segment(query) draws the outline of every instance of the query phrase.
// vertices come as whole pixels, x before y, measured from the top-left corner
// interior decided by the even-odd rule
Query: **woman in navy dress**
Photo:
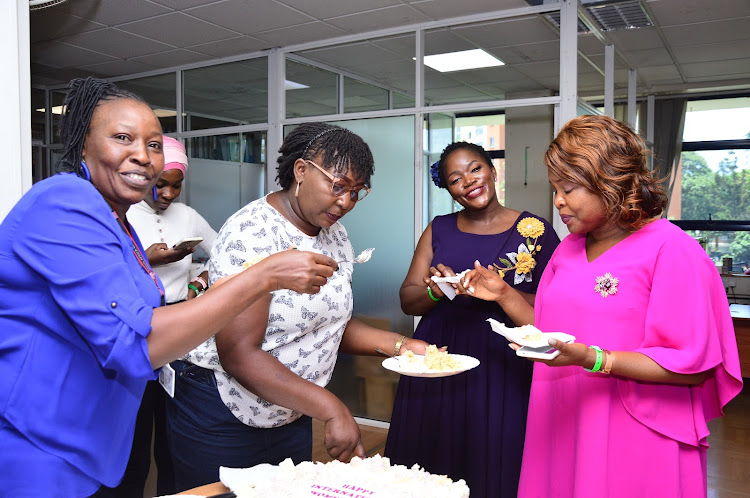
[[[399,384],[385,454],[395,463],[411,466],[416,463],[432,473],[444,474],[453,479],[465,479],[473,497],[516,496],[520,471],[532,369],[532,363],[516,356],[503,337],[492,332],[486,320],[491,317],[510,326],[518,326],[499,304],[461,295],[452,300],[445,296],[431,279],[432,275],[449,275],[473,268],[475,260],[502,273],[506,281],[532,304],[540,275],[559,241],[549,222],[528,212],[520,212],[501,205],[498,201],[495,186],[496,174],[488,154],[479,146],[461,141],[448,146],[432,169],[435,185],[446,189],[464,209],[457,213],[436,217],[420,238],[408,273],[400,290],[401,304],[405,313],[422,316],[414,337],[439,346],[447,346],[449,352],[477,357],[481,363],[477,368],[455,376],[436,378],[402,377]]]

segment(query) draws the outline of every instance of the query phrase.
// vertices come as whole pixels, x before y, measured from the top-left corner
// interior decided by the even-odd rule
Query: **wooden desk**
[[[223,493],[229,492],[230,490],[220,482],[210,484],[191,489],[177,494],[181,495],[188,495],[209,497]]]
[[[742,377],[750,377],[750,305],[730,304],[730,310],[733,321],[737,343],[739,354]]]

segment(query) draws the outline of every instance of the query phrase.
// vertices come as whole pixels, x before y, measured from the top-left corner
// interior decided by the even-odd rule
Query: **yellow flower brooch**
[[[506,253],[507,258],[499,258],[500,262],[505,266],[494,265],[500,275],[504,277],[506,272],[515,270],[514,281],[514,286],[524,281],[531,282],[532,278],[531,272],[537,264],[534,257],[541,249],[541,245],[537,245],[537,241],[544,233],[545,228],[543,223],[538,219],[531,217],[525,217],[517,224],[516,228],[521,235],[526,238],[526,242],[519,245],[517,252]]]

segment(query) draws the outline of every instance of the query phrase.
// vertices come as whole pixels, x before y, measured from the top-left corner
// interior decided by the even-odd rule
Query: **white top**
[[[262,257],[294,247],[300,250],[321,253],[337,260],[351,262],[339,264],[338,269],[317,294],[309,295],[287,290],[273,291],[269,311],[269,318],[262,349],[270,353],[297,375],[320,386],[325,386],[330,380],[344,330],[352,314],[352,295],[353,249],[344,226],[338,222],[314,236],[305,235],[270,205],[265,197],[250,203],[229,218],[220,231],[209,261],[210,283],[226,275],[235,274]],[[240,421],[250,426],[266,428],[287,424],[299,418],[301,413],[270,403],[249,391],[224,372],[220,364],[215,342],[213,337],[184,357],[186,361],[214,370],[219,393],[225,404]]]
[[[203,237],[203,241],[198,246],[209,255],[217,234],[200,214],[192,208],[182,203],[173,202],[166,211],[155,211],[144,200],[130,207],[127,213],[127,219],[134,228],[145,250],[152,244],[162,242],[171,247],[182,239],[188,237]],[[188,286],[190,278],[190,268],[193,256],[189,255],[179,261],[154,267],[155,271],[159,276],[165,286],[167,304],[187,300]]]

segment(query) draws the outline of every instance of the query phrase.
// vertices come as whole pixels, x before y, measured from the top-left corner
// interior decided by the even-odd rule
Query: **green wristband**
[[[587,371],[595,373],[599,371],[602,365],[603,357],[603,353],[602,349],[595,345],[591,345],[590,348],[596,350],[596,360],[594,365],[592,369],[584,369]]]
[[[188,288],[194,290],[194,291],[197,296],[200,292],[196,286],[192,284],[188,284]]]
[[[441,300],[443,298],[437,298],[432,294],[430,286],[429,288],[428,286],[427,291],[429,296],[432,300],[436,302]]]

